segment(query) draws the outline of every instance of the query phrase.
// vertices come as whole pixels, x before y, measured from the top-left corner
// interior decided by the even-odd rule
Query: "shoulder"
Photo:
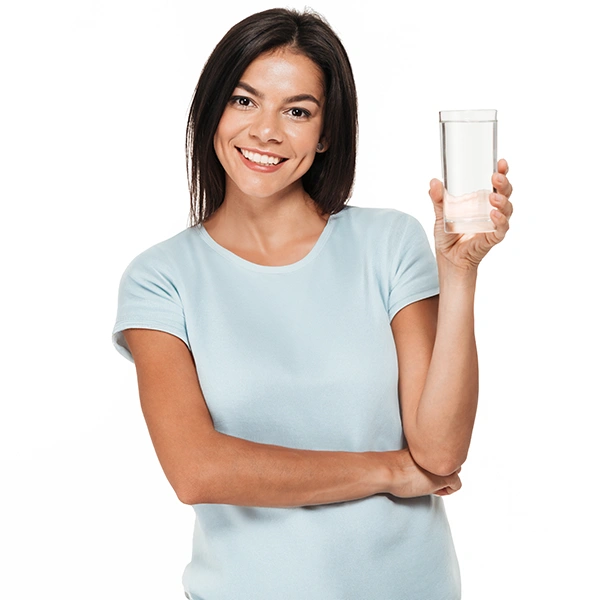
[[[394,208],[381,208],[347,205],[340,214],[340,220],[353,229],[360,229],[361,234],[366,236],[371,235],[380,241],[385,240],[396,242],[402,238],[409,239],[416,235],[420,237],[425,234],[422,225],[414,216]]]
[[[347,205],[338,215],[343,216],[348,221],[366,224],[380,225],[385,223],[402,224],[406,224],[415,222],[419,223],[417,219],[411,215],[397,209],[385,207],[367,207],[352,205]]]
[[[198,230],[194,227],[189,227],[184,230],[166,239],[156,243],[135,255],[128,265],[125,271],[126,273],[133,270],[145,270],[162,271],[175,268],[180,264],[183,257],[190,254],[192,246],[198,236]]]

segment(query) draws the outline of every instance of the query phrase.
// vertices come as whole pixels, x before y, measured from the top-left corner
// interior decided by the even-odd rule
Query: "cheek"
[[[218,159],[222,166],[225,166],[227,162],[227,150],[229,141],[231,137],[227,127],[227,123],[222,120],[219,125],[213,139],[213,147]]]
[[[234,135],[236,127],[236,120],[226,108],[219,122],[213,141],[215,147],[218,145],[225,146]]]
[[[226,139],[227,125],[222,118],[218,126],[213,139],[213,144],[216,150],[223,145],[225,139]]]
[[[304,150],[306,152],[310,152],[316,149],[316,146],[320,138],[320,127],[316,126],[312,127],[291,128],[285,133],[287,133],[286,137],[296,148]]]

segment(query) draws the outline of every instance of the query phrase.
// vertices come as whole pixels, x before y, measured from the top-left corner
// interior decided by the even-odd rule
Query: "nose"
[[[278,115],[275,111],[260,110],[262,111],[258,111],[251,125],[249,132],[250,136],[263,143],[280,143],[282,140],[282,135]]]

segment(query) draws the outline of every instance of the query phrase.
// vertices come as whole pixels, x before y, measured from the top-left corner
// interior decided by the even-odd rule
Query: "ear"
[[[319,140],[319,144],[317,146],[317,152],[320,153],[326,152],[329,147],[329,144],[327,140],[323,135]]]

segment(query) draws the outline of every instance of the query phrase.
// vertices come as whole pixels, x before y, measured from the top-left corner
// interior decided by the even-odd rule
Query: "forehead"
[[[324,79],[323,74],[319,66],[306,56],[285,48],[281,48],[270,52],[262,54],[251,63],[244,72],[240,80],[251,85],[259,91],[265,93],[280,93],[286,96],[295,95],[301,93],[309,93],[318,98],[324,95]]]

